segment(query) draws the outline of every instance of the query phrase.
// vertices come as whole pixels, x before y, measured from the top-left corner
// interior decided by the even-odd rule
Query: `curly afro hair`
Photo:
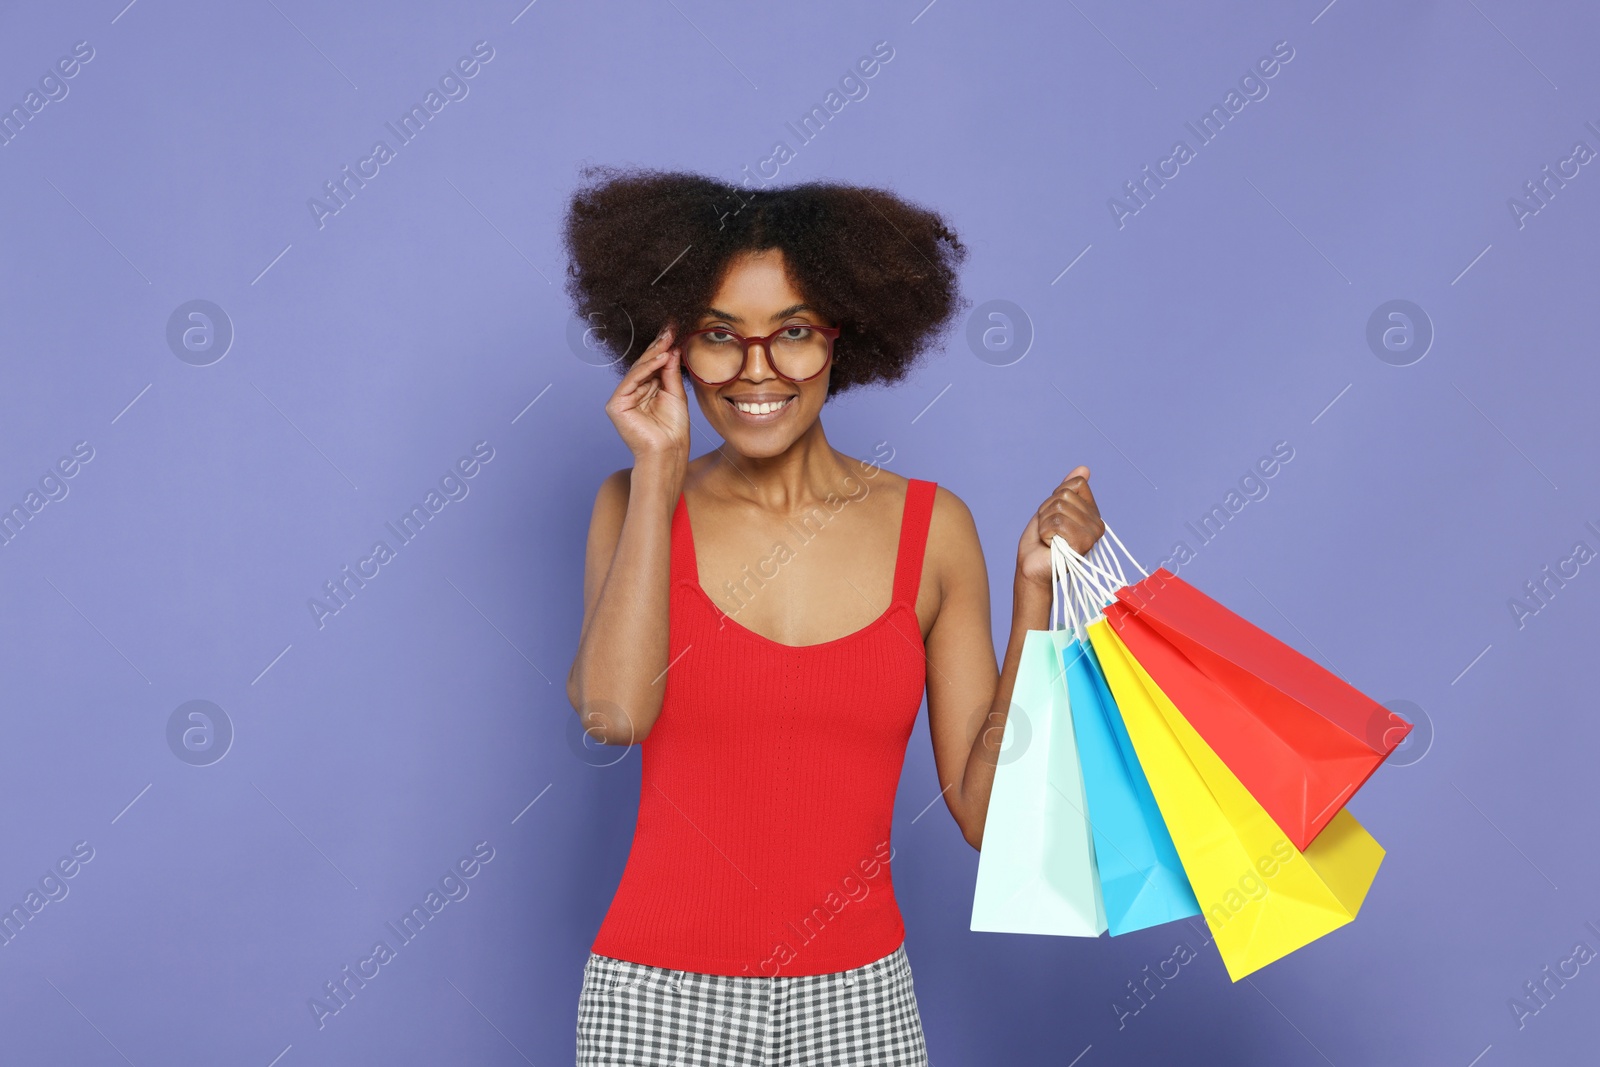
[[[753,191],[690,173],[593,167],[585,169],[566,216],[564,238],[569,259],[567,293],[624,373],[666,325],[695,322],[708,305],[732,257],[746,251],[781,249],[793,283],[809,304],[841,327],[829,381],[828,397],[866,383],[899,381],[963,306],[956,271],[967,250],[941,216],[880,189],[828,181]]]

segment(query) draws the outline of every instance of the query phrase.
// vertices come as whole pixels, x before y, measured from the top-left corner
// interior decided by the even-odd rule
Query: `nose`
[[[772,367],[769,354],[765,344],[757,342],[747,346],[745,370],[742,377],[754,381],[764,381],[777,376]]]

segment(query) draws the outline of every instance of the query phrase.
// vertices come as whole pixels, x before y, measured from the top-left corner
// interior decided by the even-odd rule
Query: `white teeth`
[[[754,404],[735,401],[734,405],[742,412],[753,414],[764,414],[776,411],[789,403],[789,399],[779,402],[773,402]]]

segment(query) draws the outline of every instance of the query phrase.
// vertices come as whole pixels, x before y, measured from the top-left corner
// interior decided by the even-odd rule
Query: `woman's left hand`
[[[1026,579],[1050,588],[1053,576],[1050,549],[1052,537],[1060,535],[1080,554],[1087,553],[1104,531],[1105,526],[1088,484],[1089,468],[1081,465],[1073,469],[1029,521],[1018,546],[1018,573]]]

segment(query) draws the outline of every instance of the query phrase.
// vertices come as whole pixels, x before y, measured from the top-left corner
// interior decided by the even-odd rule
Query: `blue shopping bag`
[[[1112,936],[1199,914],[1201,911],[1131,742],[1092,646],[1075,638],[1061,646],[1070,704],[1107,924]]]

